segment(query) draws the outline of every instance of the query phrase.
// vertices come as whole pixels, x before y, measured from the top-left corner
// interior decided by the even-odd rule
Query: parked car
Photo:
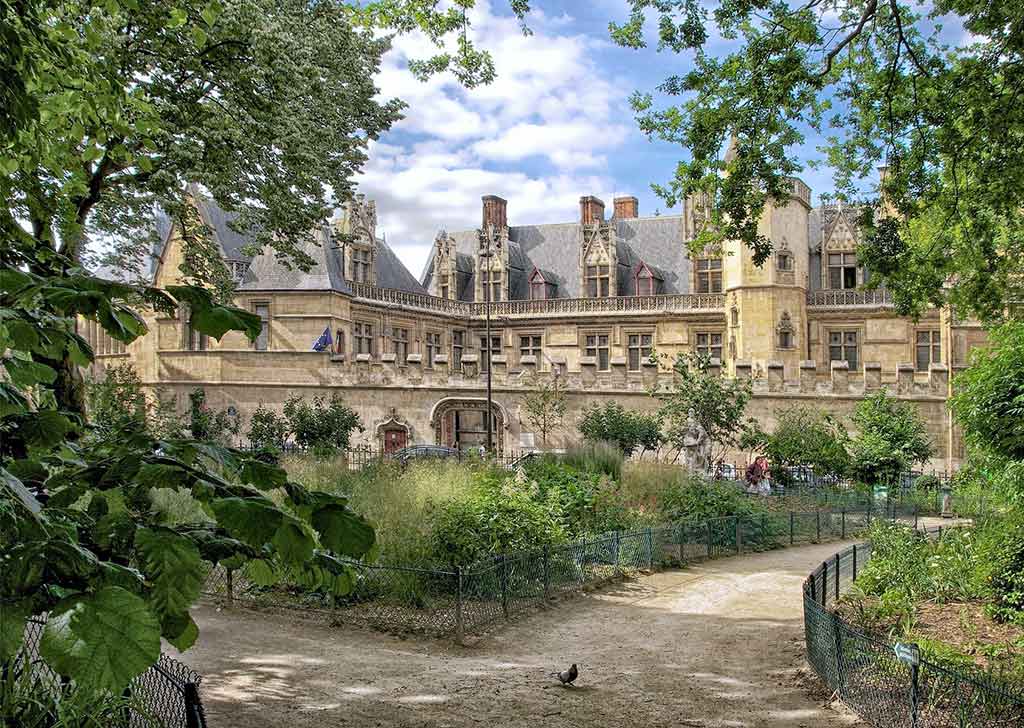
[[[406,447],[388,454],[387,458],[398,463],[403,466],[414,460],[427,459],[442,459],[454,457],[458,458],[460,454],[458,450],[450,447],[435,445],[419,445]]]

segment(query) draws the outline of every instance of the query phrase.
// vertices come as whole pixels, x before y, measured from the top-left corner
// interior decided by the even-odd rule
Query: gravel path
[[[415,726],[419,727],[522,726],[533,720],[544,727],[590,726],[799,728],[860,725],[854,717],[822,694],[803,662],[801,583],[809,570],[846,544],[830,543],[725,559],[621,583],[521,618],[464,648],[442,641],[405,640],[361,630],[320,626],[281,616],[201,606],[195,613],[201,632],[198,644],[181,658],[204,675],[201,690],[211,728],[303,726]],[[550,671],[567,667],[572,661],[580,664],[578,688],[563,688],[547,676]]]

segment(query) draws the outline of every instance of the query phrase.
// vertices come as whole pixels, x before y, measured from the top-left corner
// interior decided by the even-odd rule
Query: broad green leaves
[[[174,617],[185,614],[198,597],[202,583],[203,571],[199,551],[193,542],[169,529],[142,528],[136,532],[135,543],[145,574],[151,583],[149,598],[150,604],[161,617]]]
[[[312,520],[313,525],[320,534],[321,541],[325,547],[339,554],[358,558],[363,556],[372,548],[375,538],[372,527],[346,507],[338,504],[328,504],[318,509],[313,513]]]
[[[250,340],[255,340],[261,331],[262,321],[256,314],[236,307],[222,305],[215,302],[210,291],[193,286],[169,286],[168,290],[176,299],[189,305],[191,312],[191,322],[194,329],[220,340],[227,331],[236,330],[244,332]]]
[[[61,601],[49,615],[40,646],[40,652],[46,663],[62,674],[74,676],[77,681],[95,688],[117,692],[123,689],[133,678],[155,662],[160,654],[160,624],[142,599],[119,587],[107,587],[90,594],[78,594]]]
[[[0,663],[10,660],[18,651],[21,645],[26,624],[29,614],[28,608],[23,604],[15,602],[6,603],[0,601]]]
[[[271,541],[284,518],[282,512],[269,500],[262,498],[245,498],[233,497],[214,500],[211,507],[219,522],[231,535],[252,546],[258,548]]]

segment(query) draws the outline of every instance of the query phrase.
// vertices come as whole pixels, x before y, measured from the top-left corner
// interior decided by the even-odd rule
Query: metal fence
[[[852,537],[885,514],[867,508],[859,510],[768,513],[751,517],[725,517],[698,523],[684,522],[631,531],[616,531],[569,543],[489,557],[466,566],[428,567],[349,563],[356,576],[354,589],[342,599],[295,585],[258,586],[241,571],[212,568],[203,593],[231,604],[302,612],[308,617],[328,623],[360,624],[390,632],[462,637],[530,608],[551,603],[556,597],[635,572],[804,543]]]
[[[887,728],[1006,728],[1024,726],[1024,694],[984,676],[966,674],[963,670],[922,658],[912,646],[896,646],[885,639],[865,634],[847,623],[831,608],[871,558],[871,544],[860,544],[845,549],[820,565],[808,576],[803,588],[806,648],[808,661],[819,676],[844,702],[870,724]],[[942,538],[943,527],[919,531],[923,537]]]
[[[206,728],[205,714],[199,694],[200,675],[187,666],[162,653],[158,662],[132,681],[125,692],[127,706],[122,725],[132,728]],[[64,680],[40,658],[39,648],[46,619],[34,617],[27,622],[22,645],[17,655],[4,667],[28,671],[34,684],[44,691],[52,691],[55,696],[64,686]]]

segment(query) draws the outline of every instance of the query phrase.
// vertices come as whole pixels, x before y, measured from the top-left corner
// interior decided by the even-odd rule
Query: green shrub
[[[104,370],[102,377],[88,379],[86,383],[87,410],[90,423],[102,433],[107,434],[121,431],[144,430],[147,425],[149,404],[142,390],[141,381],[132,364],[126,363]]]
[[[932,456],[934,449],[929,436],[926,425],[917,409],[910,403],[898,400],[883,390],[865,398],[858,403],[852,419],[860,433],[851,441],[850,451],[851,455],[850,469],[852,477],[870,483],[893,482],[913,465],[923,462]]]
[[[934,491],[938,489],[941,484],[939,480],[935,475],[926,474],[918,477],[913,484],[914,489],[920,491]]]
[[[675,521],[701,522],[722,517],[760,515],[768,511],[757,501],[747,496],[734,486],[723,482],[709,482],[695,475],[684,475],[669,484],[659,498],[659,510],[664,520]]]
[[[661,421],[657,415],[628,410],[618,403],[613,401],[603,405],[591,404],[585,409],[578,425],[578,429],[585,441],[593,443],[612,443],[627,457],[639,449],[641,453],[647,450],[656,450],[661,442]]]
[[[210,408],[206,403],[206,395],[204,389],[196,388],[189,395],[190,404],[189,415],[189,429],[193,438],[200,441],[211,442],[223,445],[230,445],[233,436],[238,434],[239,428],[238,416],[230,414],[225,410],[218,410]]]
[[[258,449],[269,449],[278,450],[282,449],[289,433],[289,427],[286,419],[272,410],[264,407],[262,402],[251,415],[247,437],[251,446]]]
[[[763,453],[771,462],[773,479],[787,486],[792,479],[787,468],[797,466],[810,466],[817,475],[845,475],[849,467],[850,457],[846,449],[847,433],[830,415],[809,408],[797,406],[777,412],[777,424],[771,434],[765,433],[758,428],[748,429],[741,440],[741,447]]]
[[[465,500],[451,500],[440,505],[431,516],[431,533],[432,553],[435,559],[444,564],[468,564],[491,555],[532,549],[564,542],[565,532],[557,516],[547,504],[539,502],[529,491],[531,485],[520,482],[499,471],[485,473],[473,494]]]
[[[1024,510],[1018,508],[1001,517],[990,519],[981,527],[982,542],[979,549],[982,556],[980,576],[992,591],[992,601],[989,607],[990,615],[997,620],[1024,623]]]
[[[328,400],[320,396],[313,397],[311,402],[300,396],[293,396],[286,401],[283,410],[284,416],[297,444],[311,450],[318,459],[329,457],[336,451],[348,448],[353,430],[364,431],[359,417],[344,401],[339,395],[335,394]]]
[[[617,480],[621,479],[624,458],[623,451],[616,444],[604,441],[592,441],[588,440],[582,444],[567,449],[560,459],[569,467],[585,473],[604,474]]]

